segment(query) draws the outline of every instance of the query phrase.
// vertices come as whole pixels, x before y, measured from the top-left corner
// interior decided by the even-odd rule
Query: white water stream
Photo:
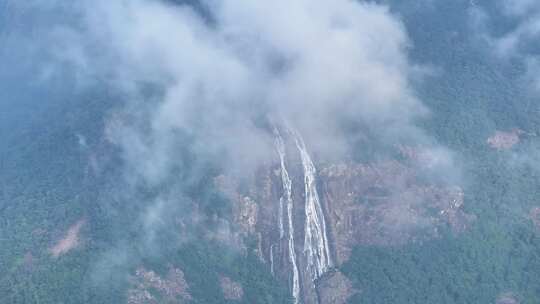
[[[304,253],[306,257],[307,265],[307,271],[312,283],[324,274],[332,265],[324,215],[317,190],[316,169],[307,149],[303,139],[297,131],[289,127],[286,127],[288,133],[294,140],[296,146],[300,154],[304,173],[305,219],[305,224]],[[299,304],[300,290],[300,275],[297,264],[297,259],[295,250],[293,210],[294,210],[292,191],[292,182],[286,166],[286,150],[284,141],[277,127],[274,127],[275,145],[280,158],[281,178],[283,189],[283,193],[279,201],[279,215],[278,220],[280,239],[285,238],[284,217],[284,206],[286,203],[286,209],[288,228],[288,248],[289,256],[292,267],[292,294],[295,304]],[[271,269],[273,273],[273,247],[270,247],[272,262]]]
[[[294,130],[290,130],[291,135],[293,136],[297,147],[300,152],[304,173],[305,195],[305,214],[306,218],[305,227],[304,251],[307,256],[308,269],[311,275],[313,281],[318,278],[328,270],[332,265],[327,237],[326,224],[317,189],[316,173],[316,169],[306,148],[304,141],[298,132]]]
[[[288,231],[288,243],[289,255],[292,267],[293,277],[292,293],[295,304],[299,304],[299,295],[300,291],[299,280],[299,271],[297,265],[294,236],[293,213],[292,182],[289,176],[286,166],[286,155],[284,142],[278,129],[274,127],[275,143],[280,158],[281,176],[283,187],[283,194],[280,199],[280,218],[282,217],[282,211],[283,201],[286,201],[287,205]],[[280,236],[284,233],[282,221],[280,219]]]

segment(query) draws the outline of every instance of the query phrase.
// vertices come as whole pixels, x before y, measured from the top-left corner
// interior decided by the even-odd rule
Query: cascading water
[[[289,128],[289,132],[293,137],[300,154],[304,171],[305,197],[305,229],[304,252],[307,257],[307,266],[312,279],[314,281],[327,271],[332,265],[326,230],[326,224],[317,189],[316,178],[316,169],[306,148],[304,141],[298,132]]]
[[[306,283],[311,282],[306,288],[314,288],[314,282],[332,267],[325,220],[317,189],[316,176],[317,172],[313,162],[308,152],[304,141],[299,132],[284,124],[289,138],[293,139],[301,159],[304,176],[305,215],[304,248],[302,257],[306,262],[306,269],[299,271],[297,257],[295,250],[294,229],[292,186],[292,181],[286,166],[286,152],[285,143],[277,126],[273,128],[276,149],[279,154],[283,192],[279,200],[279,212],[278,221],[280,240],[287,237],[288,253],[292,270],[292,294],[295,304],[300,302],[300,280]],[[270,248],[271,262],[271,271],[274,272],[273,259],[273,244]],[[284,219],[286,217],[288,226],[285,230]],[[286,205],[286,216],[283,212]],[[287,231],[288,236],[284,236]]]
[[[286,155],[284,142],[278,129],[274,127],[274,131],[276,148],[280,158],[281,174],[283,189],[283,194],[280,199],[280,238],[282,238],[284,231],[282,220],[281,221],[282,216],[283,202],[286,201],[287,205],[288,231],[288,242],[289,256],[292,268],[293,281],[292,288],[292,294],[295,304],[299,303],[300,284],[299,283],[299,271],[297,265],[294,236],[293,213],[292,182],[289,176],[286,166]]]
[[[270,268],[272,276],[274,275],[274,256],[273,249],[275,245],[276,244],[272,244],[270,247]]]
[[[279,202],[279,211],[278,209],[279,214],[278,218],[279,234],[279,238],[282,239],[284,238],[284,232],[283,213],[283,208],[284,204],[283,199],[284,201],[284,196],[281,196]]]

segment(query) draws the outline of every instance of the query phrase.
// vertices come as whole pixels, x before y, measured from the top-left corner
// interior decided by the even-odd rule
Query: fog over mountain
[[[129,1],[112,4],[96,2],[82,6],[85,30],[60,29],[66,36],[60,43],[64,51],[58,54],[61,59],[72,61],[81,74],[109,76],[112,87],[128,94],[125,116],[137,111],[141,116],[134,126],[110,123],[109,135],[123,148],[129,161],[137,164],[139,173],[150,181],[159,181],[175,161],[173,146],[177,130],[196,135],[204,154],[225,150],[232,163],[246,162],[246,166],[256,164],[269,149],[265,132],[261,130],[261,117],[272,116],[291,121],[309,137],[316,148],[329,156],[350,153],[342,130],[348,121],[361,122],[383,139],[397,141],[397,137],[420,142],[429,141],[420,129],[414,125],[414,119],[428,112],[415,95],[410,83],[412,78],[421,77],[424,69],[410,62],[407,53],[410,43],[403,25],[385,6],[345,1],[338,3],[256,4],[211,2],[202,4],[205,13],[200,13],[191,6],[174,6],[168,3],[141,1]],[[142,93],[141,84],[155,88],[159,95],[152,99]],[[90,46],[78,42],[91,40]]]
[[[5,0],[0,6],[0,249],[0,295],[10,303],[536,303],[538,299],[540,204],[536,196],[540,180],[538,161],[538,49],[537,44],[539,7],[535,1],[418,1],[414,2],[329,0],[263,1],[213,0],[23,1]]]

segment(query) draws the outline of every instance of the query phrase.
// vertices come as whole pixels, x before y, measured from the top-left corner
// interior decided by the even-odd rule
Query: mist
[[[112,275],[140,262],[136,249],[150,257],[165,253],[161,247],[172,234],[177,247],[201,235],[236,249],[243,247],[233,223],[229,223],[227,210],[206,214],[201,202],[220,197],[209,181],[214,175],[225,174],[241,181],[251,179],[260,166],[277,162],[272,124],[288,124],[301,134],[316,163],[346,163],[361,159],[371,145],[383,148],[376,152],[384,158],[404,147],[413,147],[421,157],[410,162],[426,179],[445,184],[459,184],[461,178],[454,152],[438,143],[418,122],[432,114],[415,92],[415,82],[432,75],[428,63],[411,61],[409,53],[414,46],[400,17],[386,5],[366,1],[330,0],[266,1],[210,0],[193,3],[151,0],[115,1],[96,0],[67,5],[57,1],[34,1],[8,4],[38,15],[37,22],[42,28],[35,30],[35,39],[9,40],[13,48],[28,50],[24,58],[31,59],[32,80],[41,86],[69,84],[73,100],[92,90],[103,91],[95,103],[103,102],[104,112],[94,130],[73,130],[71,142],[88,160],[88,176],[105,178],[113,185],[99,193],[96,204],[102,204],[108,218],[118,219],[117,229],[132,225],[129,232],[118,232],[93,266],[92,279],[104,284]],[[393,227],[392,232],[418,223],[422,226],[430,225],[397,207],[394,215],[381,225]],[[133,245],[128,242],[130,233],[138,235],[141,242]],[[122,212],[128,210],[136,215],[128,220]],[[60,12],[64,15],[55,22],[55,15]],[[72,103],[84,108],[84,103]],[[220,210],[228,208],[212,206]]]
[[[410,79],[418,70],[407,58],[409,42],[402,24],[385,6],[348,1],[311,3],[307,1],[247,4],[234,1],[211,1],[202,3],[211,17],[203,16],[188,5],[175,5],[153,1],[124,1],[112,3],[99,1],[84,5],[86,31],[81,38],[69,39],[63,49],[77,55],[72,63],[82,69],[80,74],[106,76],[110,85],[126,94],[122,107],[109,123],[106,136],[124,151],[124,157],[138,175],[150,183],[159,183],[176,163],[175,148],[179,132],[196,137],[193,149],[200,155],[210,154],[239,171],[251,168],[272,153],[267,132],[264,128],[264,117],[277,117],[295,125],[304,135],[311,146],[324,157],[339,158],[352,152],[344,137],[346,122],[362,122],[387,142],[405,138],[413,142],[428,141],[421,130],[415,126],[414,119],[429,113],[411,90]],[[77,44],[72,41],[91,41],[90,48]],[[99,49],[100,57],[91,56]],[[74,59],[59,53],[60,58]],[[77,32],[65,30],[76,37]]]

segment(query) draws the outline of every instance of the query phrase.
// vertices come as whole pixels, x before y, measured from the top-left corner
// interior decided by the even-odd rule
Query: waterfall
[[[272,276],[274,276],[274,264],[273,249],[275,245],[276,244],[272,244],[270,247],[270,268]]]
[[[284,232],[283,213],[283,207],[284,203],[283,202],[284,198],[282,195],[279,200],[279,208],[278,212],[279,212],[278,220],[279,232],[279,236],[280,240],[284,238]]]
[[[280,158],[281,174],[283,189],[283,193],[280,199],[280,213],[279,218],[281,218],[283,214],[282,215],[283,202],[286,201],[287,205],[288,231],[288,243],[289,255],[292,268],[293,281],[292,288],[292,294],[295,304],[299,304],[299,295],[300,291],[299,278],[299,271],[297,265],[297,261],[295,249],[293,217],[293,211],[292,186],[292,182],[289,176],[286,166],[286,154],[284,142],[278,129],[274,127],[274,131],[276,148]],[[280,220],[280,237],[284,232],[282,220]]]
[[[313,281],[320,277],[323,274],[332,266],[327,236],[326,225],[324,217],[324,213],[321,206],[316,183],[316,169],[306,148],[304,141],[298,132],[290,128],[288,132],[293,136],[301,157],[304,172],[305,196],[305,229],[304,252],[307,257],[307,266]]]

